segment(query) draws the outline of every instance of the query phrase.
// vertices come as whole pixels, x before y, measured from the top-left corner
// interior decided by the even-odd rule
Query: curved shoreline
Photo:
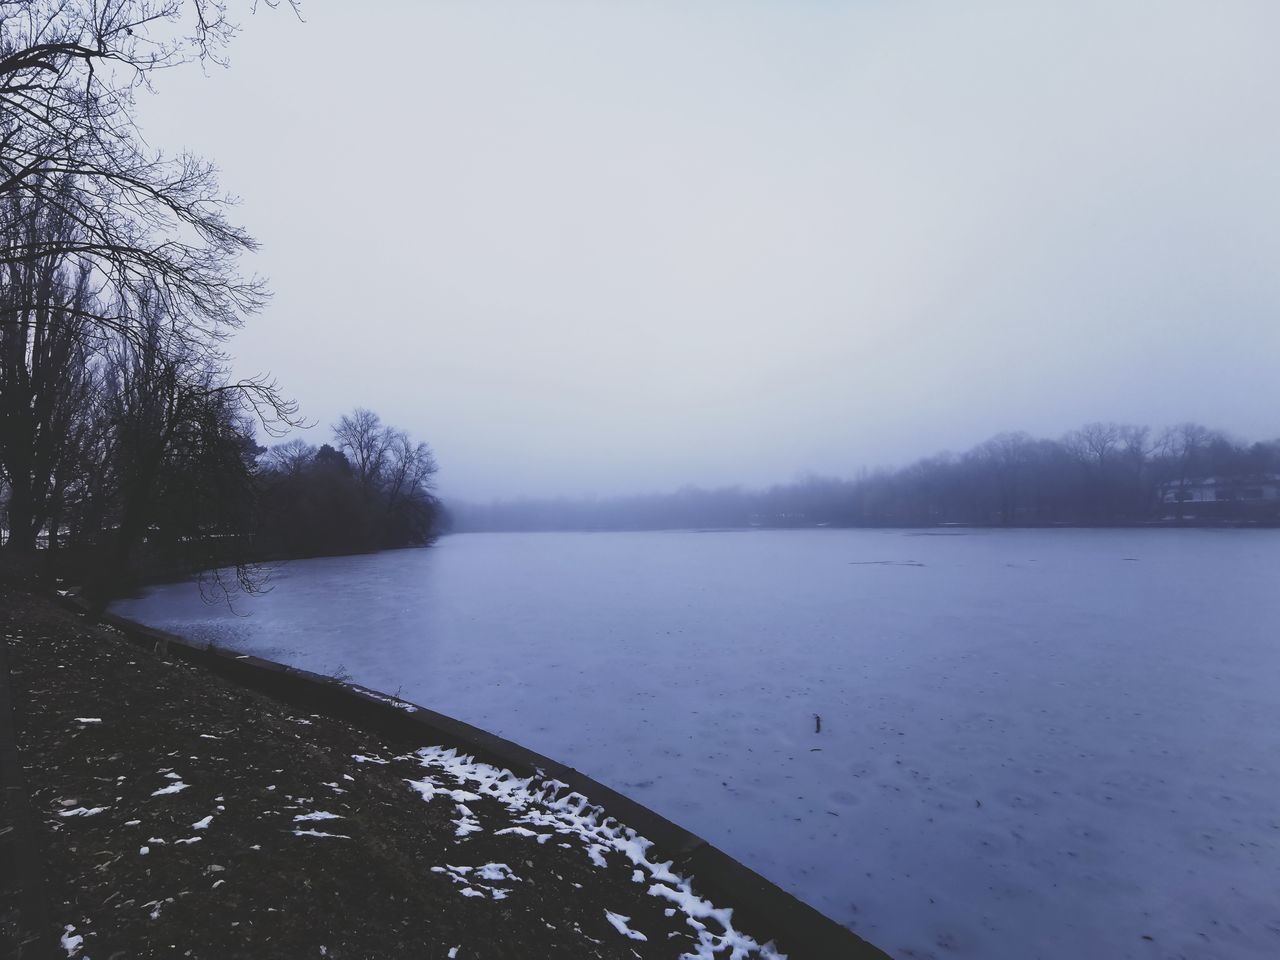
[[[197,645],[184,638],[109,612],[96,618],[139,646],[157,649],[278,700],[349,723],[381,735],[416,743],[442,742],[471,754],[475,759],[526,777],[537,775],[563,783],[570,790],[584,796],[652,842],[657,855],[673,861],[675,868],[695,881],[702,892],[713,900],[737,907],[753,928],[761,918],[782,951],[793,957],[848,957],[857,960],[885,960],[888,955],[814,908],[804,903],[699,837],[630,798],[568,766],[464,722],[367,688],[253,656]],[[59,596],[57,601],[83,615],[93,615],[77,597]]]

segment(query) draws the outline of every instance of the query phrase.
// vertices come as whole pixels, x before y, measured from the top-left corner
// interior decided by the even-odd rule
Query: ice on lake
[[[203,603],[194,585],[163,586],[113,609],[159,627],[354,680],[476,724],[578,768],[667,815],[898,957],[1073,958],[1084,956],[1275,958],[1280,946],[1280,531],[1147,530],[959,531],[783,531],[453,535],[431,549],[295,562],[276,569],[270,594],[237,600],[235,612]]]

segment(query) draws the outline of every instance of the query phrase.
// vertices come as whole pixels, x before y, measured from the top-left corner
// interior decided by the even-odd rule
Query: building
[[[1162,483],[1158,489],[1159,501],[1166,511],[1178,518],[1208,518],[1273,519],[1280,516],[1280,474],[1256,474],[1243,476],[1186,478]]]

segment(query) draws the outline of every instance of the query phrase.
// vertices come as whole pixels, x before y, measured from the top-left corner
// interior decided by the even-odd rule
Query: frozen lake
[[[204,604],[191,584],[162,587],[112,609],[153,625],[329,674],[341,667],[355,680],[476,724],[581,769],[697,833],[898,957],[1069,958],[1280,957],[1280,531],[1147,530],[901,531],[789,531],[454,535],[428,550],[296,562],[276,569],[271,594],[237,602],[237,614]]]

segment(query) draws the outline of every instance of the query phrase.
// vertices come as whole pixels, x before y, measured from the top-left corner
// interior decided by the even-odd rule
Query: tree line
[[[943,453],[901,468],[866,472],[853,480],[815,476],[755,492],[735,487],[708,490],[689,487],[670,493],[600,499],[519,500],[484,504],[452,503],[448,506],[452,528],[459,531],[652,529],[713,527],[910,526],[961,524],[988,526],[1122,525],[1188,518],[1188,510],[1166,502],[1165,495],[1205,477],[1260,478],[1280,474],[1280,441],[1243,443],[1220,431],[1186,423],[1156,433],[1144,427],[1093,422],[1056,440],[1036,439],[1024,433],[1003,433],[961,454]],[[1280,503],[1270,500],[1256,504],[1235,504],[1216,513],[1217,518],[1280,522]]]
[[[375,413],[359,408],[333,425],[334,443],[317,447],[297,439],[270,448],[260,460],[261,493],[258,499],[259,516],[255,546],[262,555],[315,556],[428,544],[436,535],[441,505],[432,492],[433,478],[439,468],[428,444],[414,441],[405,432],[383,425]]]
[[[295,405],[266,380],[234,380],[221,347],[224,331],[196,329],[169,309],[162,295],[143,286],[131,297],[105,286],[84,252],[86,231],[67,211],[77,187],[71,181],[43,196],[11,196],[3,199],[0,288],[0,529],[9,563],[39,566],[110,592],[141,578],[260,558],[348,552],[427,543],[434,534],[437,505],[430,490],[437,467],[430,449],[360,408],[334,424],[333,442],[316,449],[298,439],[266,450],[255,437],[302,425]]]
[[[187,63],[218,63],[237,28],[222,0],[18,0],[0,5],[0,536],[6,569],[36,569],[76,578],[106,593],[140,577],[275,554],[295,555],[427,542],[437,512],[429,489],[436,466],[428,448],[359,409],[335,425],[334,444],[313,451],[298,443],[267,451],[255,440],[259,430],[274,438],[304,424],[297,407],[268,377],[236,379],[226,349],[229,338],[268,301],[264,283],[239,269],[240,256],[257,248],[254,238],[227,218],[228,203],[211,164],[188,154],[168,155],[147,145],[134,123],[134,97],[156,71]]]

